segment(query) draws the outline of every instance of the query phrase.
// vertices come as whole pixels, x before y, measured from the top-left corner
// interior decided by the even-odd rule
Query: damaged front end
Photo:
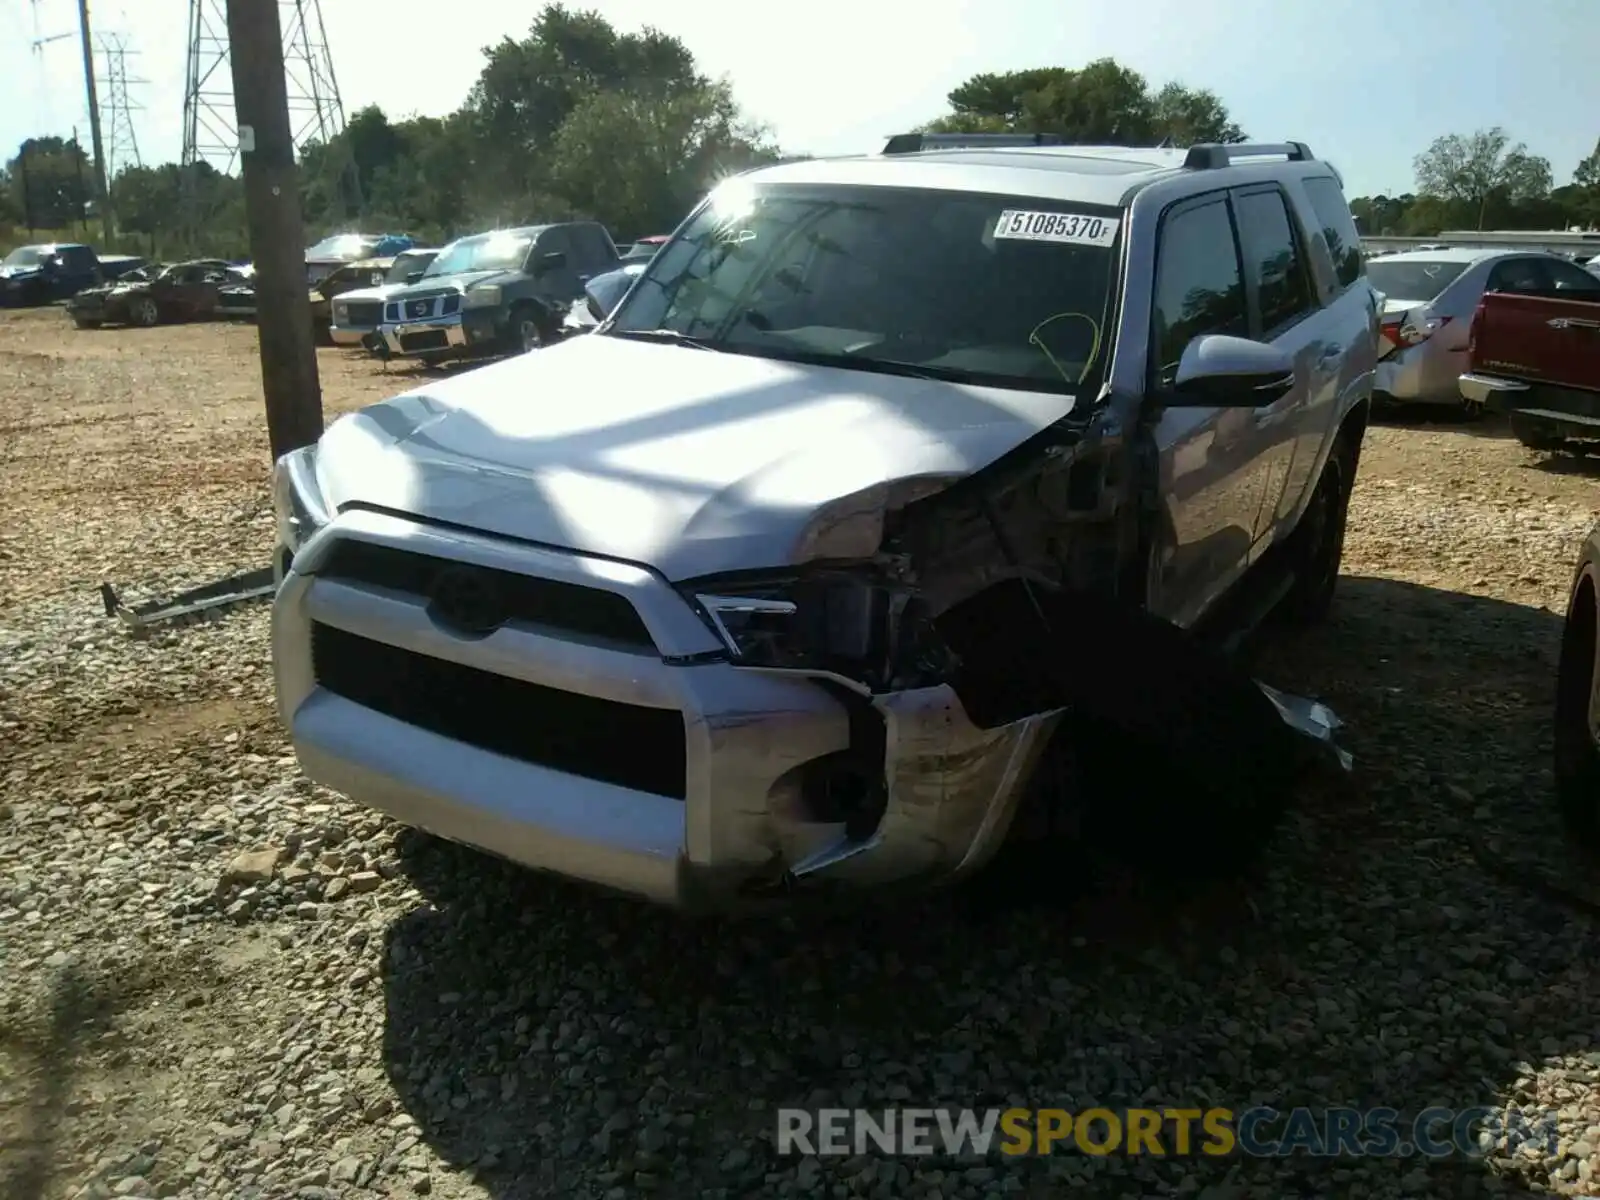
[[[1102,425],[1090,439],[1059,428],[971,478],[914,480],[839,504],[813,522],[793,572],[697,580],[683,589],[739,664],[749,670],[803,675],[832,694],[849,715],[849,747],[795,767],[768,796],[760,853],[771,865],[749,888],[756,893],[945,882],[968,875],[990,860],[1008,839],[1121,822],[1162,868],[1239,866],[1262,839],[1308,760],[1351,764],[1334,739],[1341,723],[1325,706],[1255,682],[1236,662],[1143,608],[1146,503],[1133,453]]]

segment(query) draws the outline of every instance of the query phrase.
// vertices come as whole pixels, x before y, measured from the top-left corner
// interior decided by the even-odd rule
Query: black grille
[[[509,618],[640,649],[656,650],[653,639],[630,600],[613,592],[491,568],[473,568],[495,583]],[[432,597],[440,572],[464,566],[458,562],[366,542],[348,540],[337,543],[318,575],[359,584],[374,585],[421,597]]]
[[[402,350],[409,352],[434,350],[447,348],[448,340],[446,332],[442,330],[430,330],[419,332],[402,334],[400,338]]]
[[[392,322],[398,322],[400,319],[400,305],[396,303],[390,303],[386,305],[385,313],[386,315],[385,319]]]
[[[312,657],[317,683],[328,691],[397,720],[506,757],[604,783],[681,800],[686,796],[686,729],[680,712],[635,706],[564,692],[410,652],[318,623],[312,623]]]
[[[382,304],[373,302],[351,302],[346,305],[346,319],[351,325],[368,326],[376,326],[381,320]]]

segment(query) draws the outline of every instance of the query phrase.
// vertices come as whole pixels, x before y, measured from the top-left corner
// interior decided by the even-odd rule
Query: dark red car
[[[219,289],[235,275],[230,263],[220,260],[195,260],[158,268],[147,268],[111,283],[79,292],[66,306],[70,317],[79,328],[97,328],[107,323],[147,327],[169,322],[209,318],[215,315]]]

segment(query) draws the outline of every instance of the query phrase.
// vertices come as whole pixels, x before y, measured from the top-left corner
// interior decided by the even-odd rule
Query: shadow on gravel
[[[71,963],[57,973],[50,994],[48,1015],[33,1029],[14,1027],[9,1020],[0,1017],[0,1061],[9,1061],[3,1131],[0,1156],[0,1194],[10,1200],[38,1200],[52,1193],[59,1167],[56,1152],[60,1128],[74,1085],[80,1047],[94,1038],[115,1013],[119,999],[100,982],[88,979]]]
[[[403,840],[409,870],[431,902],[391,926],[386,947],[386,1062],[398,1094],[432,1148],[501,1197],[635,1194],[743,1196],[787,1186],[796,1194],[982,1196],[1003,1180],[1010,1195],[1051,1197],[1080,1182],[1107,1196],[1228,1183],[1210,1196],[1473,1195],[1531,1182],[1536,1160],[1249,1159],[1085,1157],[967,1162],[778,1159],[772,1144],[776,1107],[941,1106],[1385,1106],[1409,1115],[1429,1106],[1580,1105],[1581,1085],[1549,1093],[1550,1069],[1562,1056],[1599,1063],[1591,1002],[1600,984],[1584,921],[1548,896],[1485,869],[1478,839],[1489,832],[1558,873],[1564,852],[1548,794],[1548,723],[1560,618],[1547,612],[1375,578],[1345,577],[1330,625],[1310,636],[1267,640],[1252,653],[1263,679],[1328,701],[1347,722],[1357,771],[1345,784],[1302,792],[1258,875],[1185,896],[1079,857],[1060,862],[1053,901],[975,914],[958,893],[887,907],[866,903],[852,916],[697,922],[539,877],[423,836]]]
[[[1582,456],[1566,454],[1542,454],[1533,465],[1534,469],[1547,473],[1557,475],[1596,478],[1600,478],[1600,451]]]
[[[1409,404],[1390,404],[1374,410],[1371,423],[1391,428],[1430,431],[1457,431],[1477,437],[1499,440],[1512,439],[1508,424],[1503,416],[1491,412],[1470,419],[1457,410],[1443,405]]]

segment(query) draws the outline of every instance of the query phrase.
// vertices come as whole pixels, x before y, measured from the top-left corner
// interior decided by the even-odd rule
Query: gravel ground
[[[1596,477],[1528,454],[1494,427],[1383,426],[1369,434],[1335,618],[1322,632],[1262,649],[1264,678],[1327,699],[1346,720],[1357,766],[1346,787],[1301,796],[1261,878],[1177,908],[1106,884],[1050,911],[1019,909],[978,918],[942,899],[864,919],[694,923],[523,873],[405,833],[301,779],[273,715],[263,608],[136,641],[98,613],[101,580],[152,596],[265,562],[272,533],[253,330],[226,326],[78,333],[50,311],[0,315],[0,495],[0,1007],[0,1194],[22,1200],[60,1196],[324,1197],[1055,1196],[1086,1182],[1095,1196],[1452,1196],[1600,1192],[1600,994],[1592,916],[1487,861],[1582,892],[1586,882],[1565,855],[1549,799],[1547,722],[1561,607],[1579,537],[1597,513]],[[1056,1158],[1023,1162],[778,1158],[770,1145],[777,1105],[1006,1104],[1037,1104],[1523,1106],[1558,1122],[1559,1144],[1507,1144],[1483,1161]],[[405,385],[357,356],[321,351],[325,405],[345,411]]]

